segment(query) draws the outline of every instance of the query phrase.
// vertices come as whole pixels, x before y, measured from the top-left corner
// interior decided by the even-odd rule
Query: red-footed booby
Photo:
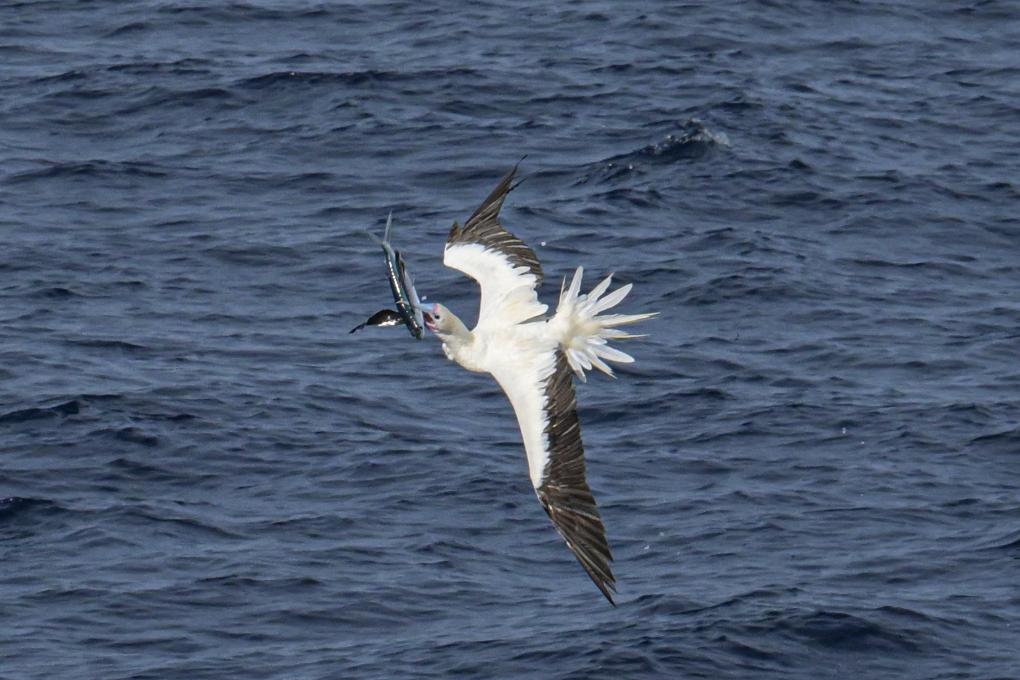
[[[604,596],[614,605],[615,580],[610,564],[612,557],[598,508],[586,480],[582,441],[571,370],[581,381],[593,367],[613,376],[609,362],[632,363],[634,358],[609,346],[608,341],[636,337],[618,328],[653,317],[655,313],[631,314],[602,314],[625,299],[632,287],[630,283],[604,296],[612,280],[611,274],[586,295],[579,293],[584,269],[578,267],[568,288],[562,286],[556,315],[546,318],[547,305],[538,301],[537,290],[543,279],[542,268],[533,250],[502,226],[498,215],[509,192],[515,187],[516,165],[477,209],[463,227],[454,222],[445,247],[444,264],[475,278],[481,289],[478,322],[471,331],[444,305],[426,306],[425,325],[439,336],[446,356],[470,371],[490,373],[506,394],[517,416],[528,462],[531,481],[542,506],[577,559]]]

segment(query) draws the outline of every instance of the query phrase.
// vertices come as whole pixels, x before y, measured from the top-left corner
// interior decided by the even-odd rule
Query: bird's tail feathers
[[[630,355],[609,346],[608,341],[642,337],[625,332],[621,327],[654,317],[658,313],[624,314],[601,314],[621,303],[632,288],[632,284],[627,284],[606,295],[612,280],[611,274],[587,294],[580,293],[584,267],[578,267],[568,288],[565,278],[553,323],[569,364],[581,381],[586,381],[585,371],[596,368],[610,376],[614,375],[612,369],[606,362],[631,363],[635,360]]]

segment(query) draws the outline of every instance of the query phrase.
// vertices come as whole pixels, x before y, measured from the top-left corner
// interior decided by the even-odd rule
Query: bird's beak
[[[436,327],[432,315],[427,311],[423,310],[423,319],[427,328],[432,331],[436,333]]]

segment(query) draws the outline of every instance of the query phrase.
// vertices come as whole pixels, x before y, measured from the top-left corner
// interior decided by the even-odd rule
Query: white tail
[[[579,294],[583,275],[583,267],[578,267],[569,287],[565,288],[565,279],[555,316],[551,321],[570,366],[581,381],[586,381],[585,370],[596,368],[613,377],[613,371],[606,361],[621,363],[631,363],[635,360],[629,355],[609,346],[607,341],[639,337],[625,332],[617,327],[655,317],[657,313],[598,315],[620,303],[631,290],[633,284],[628,284],[603,297],[611,282],[611,274],[587,294]]]

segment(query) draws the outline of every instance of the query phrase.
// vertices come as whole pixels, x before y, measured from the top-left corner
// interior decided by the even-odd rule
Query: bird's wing
[[[592,493],[586,480],[584,455],[571,370],[562,350],[554,347],[525,349],[514,347],[513,357],[491,371],[511,402],[517,417],[526,451],[531,479],[539,500],[560,534],[595,584],[612,604],[616,581],[610,565],[612,558],[605,531]]]
[[[541,266],[533,250],[503,227],[499,220],[499,213],[508,193],[515,187],[514,180],[517,169],[515,165],[472,215],[463,227],[456,223],[452,227],[445,247],[444,264],[460,271],[475,279],[481,288],[478,326],[488,323],[516,324],[543,315],[548,307],[538,302],[536,290],[543,278]]]

